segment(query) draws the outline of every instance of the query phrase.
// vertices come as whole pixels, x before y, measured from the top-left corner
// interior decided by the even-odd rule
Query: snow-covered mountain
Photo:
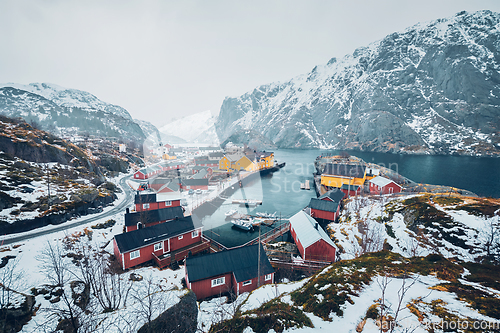
[[[57,135],[65,136],[86,133],[99,136],[120,137],[127,139],[144,140],[145,135],[138,124],[134,122],[128,111],[121,107],[104,102],[88,92],[72,89],[67,89],[53,84],[41,83],[34,83],[27,85],[9,83],[0,85],[0,113],[10,117],[20,117],[31,123],[37,123],[40,127]]]
[[[150,122],[137,119],[134,119],[134,122],[138,124],[141,128],[143,132],[146,137],[146,140],[151,144],[156,146],[160,143],[162,142],[161,134],[160,133],[158,129],[151,123]]]
[[[439,154],[500,155],[500,14],[485,10],[473,13],[461,12],[452,17],[410,27],[402,32],[396,32],[339,59],[333,58],[325,65],[317,66],[310,72],[287,81],[263,85],[239,97],[225,98],[216,125],[221,141],[242,130],[252,130],[263,134],[279,147],[353,149],[372,151]]]
[[[211,112],[209,110],[201,112],[178,119],[165,125],[158,130],[166,136],[174,136],[191,143],[218,144],[220,143],[215,128],[216,117],[212,116]]]
[[[12,83],[5,84],[0,84],[0,88],[7,87],[12,87],[17,89],[27,91],[42,96],[60,106],[71,108],[78,108],[89,111],[100,111],[112,113],[131,120],[132,118],[127,110],[119,106],[110,104],[102,101],[95,96],[87,92],[75,89],[69,89],[50,83],[31,83],[27,85]]]

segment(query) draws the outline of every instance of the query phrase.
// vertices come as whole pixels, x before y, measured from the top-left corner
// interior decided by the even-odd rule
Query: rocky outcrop
[[[392,34],[341,59],[333,58],[325,65],[315,67],[310,73],[296,77],[287,82],[263,85],[239,97],[225,98],[216,125],[219,136],[223,141],[235,133],[250,130],[260,133],[281,148],[311,148],[354,149],[385,152],[440,154],[456,154],[500,156],[500,14],[489,11],[480,11],[475,13],[462,12],[452,17],[410,27],[406,31]]]
[[[47,209],[46,213],[31,219],[22,219],[11,222],[0,221],[0,234],[10,234],[24,232],[51,225],[58,225],[74,218],[102,211],[98,208],[107,206],[117,199],[116,194],[99,195],[99,192],[93,191],[88,191],[90,192],[81,196],[75,195],[71,195],[71,202],[61,203],[54,201],[50,203],[54,205],[51,209],[46,203],[42,202],[40,208]],[[33,210],[37,207],[29,207]],[[39,204],[40,202],[34,203]]]
[[[190,290],[178,303],[164,312],[149,324],[146,324],[138,330],[138,333],[160,332],[179,333],[193,333],[197,331],[197,324],[198,308],[196,300],[196,295]]]

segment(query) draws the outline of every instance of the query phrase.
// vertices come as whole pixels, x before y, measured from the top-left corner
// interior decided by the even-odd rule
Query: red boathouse
[[[187,258],[185,264],[185,276],[187,287],[193,291],[196,295],[198,300],[204,299],[208,297],[231,293],[235,295],[239,295],[244,292],[249,292],[257,288],[259,284],[258,278],[259,266],[259,245],[260,247],[260,285],[274,283],[274,271],[261,244],[256,244],[201,256]]]
[[[327,262],[335,262],[337,247],[323,229],[314,219],[303,211],[300,211],[290,218],[290,232],[301,255],[302,259],[307,260]]]

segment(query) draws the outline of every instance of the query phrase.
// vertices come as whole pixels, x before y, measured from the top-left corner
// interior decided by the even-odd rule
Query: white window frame
[[[192,238],[195,238],[199,236],[199,231],[197,230],[193,230],[191,234]]]
[[[148,203],[144,203],[143,205],[143,209],[149,209],[150,208],[150,204]]]
[[[154,244],[154,250],[155,252],[160,250],[163,249],[163,243],[161,242],[159,243]]]
[[[242,286],[247,286],[252,284],[252,280],[246,280],[248,281],[243,281],[242,284]]]
[[[220,286],[225,284],[225,277],[224,276],[214,279],[211,280],[211,287],[215,287]]]
[[[272,274],[269,274],[265,275],[265,281],[268,281],[272,279]]]
[[[140,257],[140,249],[130,252],[130,260],[132,260]]]
[[[182,240],[183,239],[183,235],[179,235],[181,236],[178,236],[178,240]]]
[[[165,206],[171,206],[172,205],[172,201],[165,201]]]

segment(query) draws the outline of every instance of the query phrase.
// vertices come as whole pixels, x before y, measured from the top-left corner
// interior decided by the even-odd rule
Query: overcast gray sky
[[[453,15],[461,10],[474,11],[482,9],[500,11],[500,0],[448,1],[433,0],[405,1],[401,0],[367,1],[288,0],[284,1],[260,0],[243,1],[229,0],[170,1],[166,0],[117,1],[89,0],[82,1],[64,0],[0,0],[0,83],[11,82],[26,84],[34,82],[47,82],[70,88],[88,91],[104,101],[125,107],[136,118],[150,121],[159,127],[171,119],[207,110],[218,113],[224,97],[240,95],[262,84],[286,80],[309,71],[316,65],[326,63],[331,57],[341,57],[390,33],[403,30],[411,25]]]

